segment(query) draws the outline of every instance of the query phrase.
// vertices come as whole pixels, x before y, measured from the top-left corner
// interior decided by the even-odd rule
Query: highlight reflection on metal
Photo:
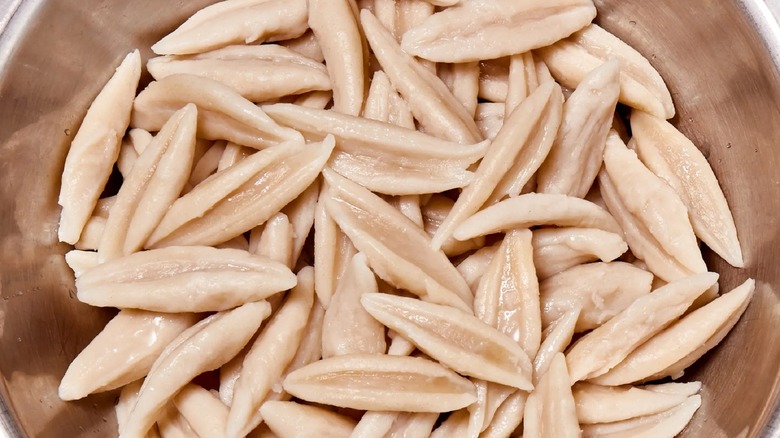
[[[134,47],[146,48],[187,16],[214,0],[166,0],[164,9],[157,0],[0,0],[0,27],[8,21],[0,40],[0,276],[0,426],[10,436],[50,437],[109,436],[115,432],[113,409],[116,393],[104,394],[73,403],[62,403],[55,392],[69,362],[101,328],[111,313],[80,304],[74,297],[71,274],[62,257],[67,248],[56,242],[58,184],[66,149],[88,105],[123,56]],[[757,279],[757,295],[744,317],[725,342],[685,376],[704,381],[704,404],[684,435],[688,437],[780,437],[780,418],[774,415],[780,383],[780,343],[775,333],[780,324],[780,194],[780,28],[772,15],[780,16],[780,0],[723,0],[595,0],[600,12],[599,23],[644,53],[666,78],[679,112],[673,122],[702,147],[722,183],[733,208],[748,267],[738,272],[711,255],[706,259],[721,275],[721,290],[728,290],[750,275]]]

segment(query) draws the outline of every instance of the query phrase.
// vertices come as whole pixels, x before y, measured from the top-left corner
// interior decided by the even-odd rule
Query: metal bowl
[[[113,413],[116,392],[67,403],[58,400],[56,388],[70,360],[97,334],[112,313],[83,305],[75,299],[72,275],[62,256],[68,248],[56,241],[59,210],[56,201],[65,152],[89,104],[125,53],[138,46],[148,58],[150,45],[210,0],[79,0],[0,0],[0,73],[0,334],[0,435],[42,437],[112,436],[116,431]],[[597,0],[600,23],[646,55],[667,81],[678,110],[674,123],[704,150],[722,184],[735,216],[748,268],[735,271],[713,255],[707,255],[709,265],[721,273],[721,290],[729,290],[750,275],[757,279],[757,295],[745,315],[725,341],[685,375],[703,381],[704,402],[684,436],[739,437],[780,436],[774,416],[780,384],[780,343],[776,334],[780,321],[780,219],[780,37],[780,28],[771,13],[780,11],[779,0],[655,0]]]

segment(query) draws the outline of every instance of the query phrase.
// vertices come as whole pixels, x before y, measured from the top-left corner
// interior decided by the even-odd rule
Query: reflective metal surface
[[[57,399],[56,387],[70,360],[90,341],[111,314],[80,304],[74,297],[72,277],[62,257],[67,248],[56,242],[58,184],[66,149],[88,105],[123,56],[134,47],[145,48],[209,0],[23,0],[0,0],[0,27],[8,23],[0,38],[0,296],[0,424],[11,436],[50,437],[112,436],[115,431],[112,407],[116,396],[115,392],[65,404]],[[772,418],[780,386],[780,343],[776,334],[780,323],[780,122],[780,32],[771,12],[780,10],[778,0],[765,4],[755,0],[597,0],[601,24],[643,52],[666,78],[679,112],[674,123],[703,148],[721,181],[734,212],[747,263],[745,271],[736,271],[710,255],[707,261],[722,273],[720,290],[728,290],[750,275],[757,279],[757,294],[745,316],[725,342],[686,375],[704,381],[704,404],[684,436],[731,437],[780,436]]]

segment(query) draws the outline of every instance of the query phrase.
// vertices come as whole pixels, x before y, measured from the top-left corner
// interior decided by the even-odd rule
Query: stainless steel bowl
[[[148,47],[187,16],[214,0],[0,0],[0,47],[0,303],[0,438],[3,426],[10,436],[51,437],[111,436],[115,430],[113,406],[117,393],[100,394],[78,402],[62,403],[55,390],[70,360],[97,334],[112,313],[84,306],[75,299],[72,275],[62,257],[67,248],[56,241],[58,186],[66,150],[89,104],[125,53],[138,46],[149,57]],[[704,403],[684,436],[731,437],[780,436],[775,415],[780,381],[780,343],[776,334],[780,323],[780,54],[780,28],[771,13],[780,11],[780,0],[597,0],[600,23],[644,53],[665,77],[679,112],[674,123],[703,149],[723,185],[734,212],[748,267],[740,272],[708,254],[709,265],[721,273],[721,290],[728,290],[749,275],[757,279],[757,294],[746,314],[725,342],[687,373],[687,378],[704,381]]]

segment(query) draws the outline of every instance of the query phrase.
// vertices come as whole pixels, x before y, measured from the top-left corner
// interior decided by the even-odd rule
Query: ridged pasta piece
[[[604,156],[604,166],[623,204],[630,213],[647,229],[663,250],[691,272],[697,273],[706,272],[706,267],[689,219],[688,211],[677,193],[661,179],[644,166],[635,153],[625,146],[616,134],[612,133],[608,136]]]
[[[539,284],[542,306],[542,322],[545,327],[568,312],[577,308],[581,309],[575,329],[576,333],[596,328],[612,318],[639,298],[650,293],[653,277],[651,273],[624,262],[616,262],[606,263],[599,262],[579,265],[548,278]]]
[[[644,56],[614,35],[595,24],[590,24],[569,38],[539,49],[535,53],[543,60],[556,80],[562,85],[573,89],[594,69],[609,59],[617,59],[620,63],[620,102],[630,106],[666,119],[672,118],[675,114],[674,105],[669,91],[661,76]]]
[[[447,368],[432,361],[413,357],[367,354],[351,354],[321,360],[299,369],[288,375],[284,382],[284,389],[297,398],[312,402],[363,410],[382,410],[414,412],[446,412],[462,408],[475,401],[474,388],[470,382]]]
[[[139,51],[135,50],[126,56],[113,75],[92,102],[71,145],[65,160],[58,203],[62,208],[58,233],[59,240],[71,244],[76,244],[109,178],[120,151],[121,140],[129,124],[136,91],[141,72],[141,59]]]
[[[621,233],[620,227],[612,216],[605,210],[595,204],[581,199],[563,195],[528,193],[499,202],[476,213],[462,222],[453,232],[453,236],[457,239],[462,240],[517,228],[526,228],[539,225],[553,225],[561,227],[572,227],[595,228],[614,233]]]
[[[73,400],[80,399],[92,393],[115,389],[145,376],[151,368],[153,363],[171,341],[197,321],[197,315],[189,313],[167,314],[134,310],[121,310],[79,354],[70,364],[59,385],[59,395],[62,400]]]
[[[335,142],[331,136],[321,142],[307,145],[294,143],[282,144],[255,154],[209,179],[175,202],[169,209],[157,228],[147,242],[147,247],[156,248],[175,245],[211,245],[221,243],[252,229],[270,218],[309,187],[317,177],[331,155]]]
[[[543,193],[557,193],[584,198],[593,184],[601,167],[606,139],[613,120],[619,92],[619,79],[620,65],[617,60],[610,60],[590,72],[577,87],[564,104],[561,127],[547,158],[540,168],[537,177],[537,191]]]
[[[259,408],[294,357],[303,336],[303,332],[314,302],[313,271],[310,267],[298,273],[298,285],[292,289],[281,308],[275,313],[253,343],[243,362],[241,374],[235,384],[230,412],[227,419],[226,434],[228,438],[243,438],[263,421]]]
[[[582,337],[567,353],[567,362],[573,382],[590,379],[605,374],[621,362],[634,350],[680,316],[688,309],[695,299],[717,282],[718,274],[708,272],[673,282],[644,296],[637,299],[629,306],[607,322]]]
[[[82,274],[76,281],[78,299],[93,306],[143,309],[164,312],[196,312],[226,310],[248,302],[257,301],[293,287],[296,283],[295,275],[284,265],[240,250],[194,247],[174,247],[140,252],[104,263]]]
[[[730,264],[740,268],[744,266],[742,252],[731,212],[717,179],[705,157],[694,144],[667,121],[640,111],[633,111],[631,117],[631,125],[637,152],[643,163],[675,190],[687,207],[692,226],[697,236],[714,251]]]
[[[348,417],[319,407],[284,401],[270,401],[263,404],[260,408],[260,413],[265,419],[271,431],[279,438],[304,438],[316,436],[324,438],[348,438],[355,426],[355,421]]]
[[[177,392],[197,375],[218,368],[239,352],[254,334],[262,322],[270,314],[270,307],[267,302],[261,301],[246,304],[233,310],[217,313],[203,320],[183,333],[168,346],[155,362],[140,390],[138,398],[120,433],[120,438],[142,436],[152,427],[159,411],[175,396]]]
[[[609,211],[622,228],[626,243],[634,256],[644,261],[651,272],[658,277],[665,281],[673,281],[693,274],[675,259],[666,253],[659,243],[641,221],[631,213],[623,202],[613,182],[603,167],[598,176],[600,195]]]
[[[531,163],[526,159],[534,157],[535,144],[530,142],[548,125],[558,127],[554,120],[559,120],[562,97],[556,84],[550,84],[538,89],[515,110],[509,120],[505,121],[495,139],[490,145],[475,173],[473,182],[464,188],[450,213],[438,230],[432,241],[433,248],[438,249],[461,223],[479,210],[490,197],[499,183],[516,162],[525,165]],[[541,137],[548,138],[551,146],[552,135]],[[525,150],[531,150],[530,154],[525,154]]]
[[[260,0],[238,1],[233,0],[217,3],[200,11],[174,31],[163,38],[151,47],[154,52],[161,55],[172,54],[178,55],[199,53],[235,44],[247,44],[258,41],[275,41],[298,37],[308,29],[307,19],[308,13],[307,0]]]
[[[240,145],[261,149],[287,141],[301,141],[301,135],[294,130],[279,126],[260,109],[229,86],[208,78],[189,74],[173,74],[150,84],[138,94],[133,106],[132,126],[150,131],[158,131],[174,112],[189,102],[198,106],[197,136],[201,138],[216,140],[224,139]]]
[[[318,41],[324,56],[328,71],[333,87],[333,110],[356,116],[360,114],[364,99],[365,79],[365,63],[361,33],[353,7],[352,0],[308,0],[309,13],[308,18],[308,23]]]
[[[563,228],[546,228],[538,229],[533,232],[534,262],[539,280],[543,280],[578,265],[598,260],[610,262],[616,259],[626,252],[628,248],[622,234],[618,234],[592,228],[579,228],[565,227]]]
[[[428,355],[462,374],[526,390],[531,389],[531,364],[528,356],[519,345],[510,337],[461,310],[443,305],[427,303],[417,299],[390,295],[369,293],[362,296],[361,301],[364,307],[372,316],[410,341]]]
[[[176,74],[187,74],[209,78],[228,86],[245,98],[253,102],[263,102],[291,95],[296,95],[315,90],[330,90],[332,86],[327,70],[322,64],[282,46],[271,44],[264,45],[230,46],[196,55],[180,56],[167,56],[152,58],[147,64],[147,68],[155,81]]]
[[[444,254],[431,248],[430,239],[426,233],[393,207],[369,191],[326,168],[323,173],[329,186],[330,197],[325,201],[327,210],[359,251],[365,254],[369,265],[380,278],[397,287],[405,289],[428,301],[456,307],[470,312],[472,298],[470,288]]]
[[[400,48],[390,32],[384,27],[370,11],[362,10],[360,16],[366,38],[373,52],[393,86],[409,105],[422,130],[431,135],[461,143],[474,143],[482,140],[474,120],[441,80],[435,74],[424,67]]]
[[[749,279],[740,286],[685,316],[640,346],[610,371],[592,381],[604,385],[618,385],[641,381],[655,380],[669,376],[676,378],[680,376],[684,370],[721,341],[736,323],[749,304],[755,288],[755,280]]]
[[[590,23],[596,15],[596,9],[591,0],[538,0],[519,2],[511,0],[473,0],[464,2],[433,15],[418,26],[405,33],[402,42],[403,49],[413,55],[437,62],[464,62],[496,58],[525,52],[529,50],[549,45],[572,34]]]
[[[574,398],[572,394],[571,381],[563,353],[558,353],[553,359],[547,372],[541,377],[537,386],[527,399],[524,414],[524,437],[531,438],[577,438],[581,435]]]
[[[578,417],[581,424],[607,423],[621,421],[633,418],[657,414],[673,408],[685,402],[688,396],[680,394],[666,394],[658,393],[631,386],[612,387],[596,385],[584,382],[579,382],[572,387],[577,407]]]
[[[437,192],[465,186],[473,180],[473,173],[466,169],[483,156],[487,147],[486,142],[462,145],[439,139],[423,133],[389,123],[344,115],[333,111],[302,108],[287,104],[276,104],[262,107],[268,114],[280,123],[302,131],[308,138],[319,139],[330,133],[335,136],[338,146],[330,161],[330,166],[339,173],[376,192],[391,195],[423,194]]]
[[[344,274],[339,281],[324,317],[322,342],[323,346],[322,358],[353,353],[371,353],[382,354],[386,352],[385,333],[384,326],[371,317],[360,304],[360,297],[365,293],[377,292],[378,288],[374,275],[368,267],[364,254],[358,253],[351,260]]]
[[[224,435],[229,409],[214,394],[200,386],[191,383],[185,386],[176,396],[173,400],[176,407],[195,433],[200,437],[219,437]]]
[[[123,181],[109,215],[98,248],[98,255],[101,262],[128,255],[141,250],[148,239],[164,216],[168,208],[179,196],[189,177],[194,154],[197,112],[195,105],[189,104],[173,115],[139,157],[130,173]]]
[[[616,422],[588,425],[583,425],[582,438],[594,438],[598,437],[611,438],[672,438],[678,435],[684,429],[700,406],[702,401],[699,395],[690,396],[683,404],[658,414]]]

